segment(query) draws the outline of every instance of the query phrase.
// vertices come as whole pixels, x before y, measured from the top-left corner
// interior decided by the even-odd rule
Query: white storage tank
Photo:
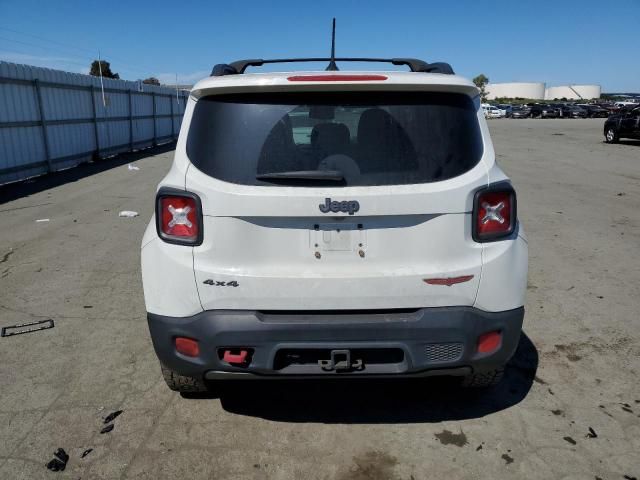
[[[545,94],[545,100],[552,100],[565,98],[569,100],[582,100],[599,99],[601,94],[601,85],[567,85],[563,86],[556,86],[547,88]]]
[[[487,99],[492,100],[498,98],[520,98],[541,100],[545,98],[545,83],[539,82],[510,82],[508,83],[490,83],[486,85],[485,90],[487,93]]]

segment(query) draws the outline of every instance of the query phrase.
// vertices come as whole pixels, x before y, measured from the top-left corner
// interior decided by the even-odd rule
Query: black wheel
[[[608,143],[617,143],[619,139],[618,133],[617,132],[614,127],[608,127],[605,132],[605,142]]]
[[[171,390],[183,393],[198,393],[207,392],[208,390],[207,386],[203,380],[194,377],[184,376],[170,370],[163,366],[161,366],[162,374],[165,381]]]
[[[470,388],[484,388],[496,386],[502,379],[504,375],[504,367],[502,367],[497,369],[483,372],[479,372],[463,377],[461,384],[463,387]]]

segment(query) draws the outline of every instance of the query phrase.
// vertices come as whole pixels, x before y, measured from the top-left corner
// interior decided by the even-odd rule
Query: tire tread
[[[500,368],[485,372],[479,372],[464,377],[462,381],[462,386],[469,388],[484,388],[496,386],[502,379],[504,375],[504,368]]]
[[[171,390],[183,393],[196,393],[207,392],[208,390],[206,383],[202,380],[194,377],[186,376],[181,375],[161,365],[162,374],[166,383]]]

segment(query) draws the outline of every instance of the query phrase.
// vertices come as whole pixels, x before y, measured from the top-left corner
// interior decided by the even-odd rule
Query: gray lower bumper
[[[161,363],[180,374],[210,379],[225,378],[271,377],[275,378],[331,376],[360,376],[365,375],[392,376],[466,375],[474,371],[490,370],[505,364],[513,354],[518,344],[524,315],[524,308],[501,312],[486,312],[469,307],[421,308],[414,311],[362,312],[297,312],[206,311],[185,319],[148,314],[148,322],[155,350]],[[353,360],[364,359],[360,368],[347,371],[327,371],[306,356],[305,352],[316,352],[321,358],[332,350],[349,350]],[[234,366],[222,360],[218,350],[222,348],[248,348],[252,350],[251,361],[245,366]],[[477,340],[480,335],[493,331],[502,331],[502,343],[494,353],[481,354],[476,351]],[[175,351],[174,340],[178,336],[196,339],[200,345],[200,355],[195,358],[185,356]],[[381,355],[380,352],[394,352],[389,356]],[[307,360],[295,360],[296,356]]]

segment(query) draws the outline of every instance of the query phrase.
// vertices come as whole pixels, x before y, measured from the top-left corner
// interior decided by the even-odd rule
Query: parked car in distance
[[[617,143],[620,138],[625,138],[640,139],[640,106],[635,108],[625,110],[617,114],[609,116],[604,125],[604,130],[605,142],[610,143]]]
[[[504,111],[505,115],[504,116],[508,118],[511,117],[511,113],[513,109],[513,106],[508,104],[499,104],[495,106],[500,110]]]
[[[564,103],[551,103],[553,104],[549,104],[549,106],[555,109],[558,114],[558,118],[563,118],[563,113],[564,109],[568,106]]]
[[[483,106],[484,113],[486,118],[502,118],[505,116],[505,112],[491,105],[487,105],[489,106]]]
[[[525,118],[529,118],[531,114],[531,110],[529,107],[525,106],[521,106],[517,107],[513,107],[511,114],[511,118],[518,119]]]
[[[558,112],[555,108],[550,105],[546,104],[534,104],[530,106],[530,118],[558,118],[559,116]]]
[[[248,66],[257,67],[268,61],[251,60],[215,65],[211,76],[198,82],[191,91],[171,169],[161,181],[155,197],[155,212],[141,242],[141,267],[148,326],[165,381],[171,390],[199,393],[221,379],[248,379],[458,376],[466,387],[487,387],[498,383],[521,338],[527,280],[527,240],[517,215],[516,191],[497,163],[487,123],[475,101],[479,91],[471,81],[454,74],[450,66],[407,59],[408,72],[345,71],[339,58],[341,71],[243,73]]]
[[[567,105],[563,110],[563,118],[588,118],[588,111],[576,105]]]
[[[609,115],[609,111],[603,108],[598,105],[592,104],[577,104],[576,106],[583,109],[587,112],[587,116],[590,118],[607,118]]]

